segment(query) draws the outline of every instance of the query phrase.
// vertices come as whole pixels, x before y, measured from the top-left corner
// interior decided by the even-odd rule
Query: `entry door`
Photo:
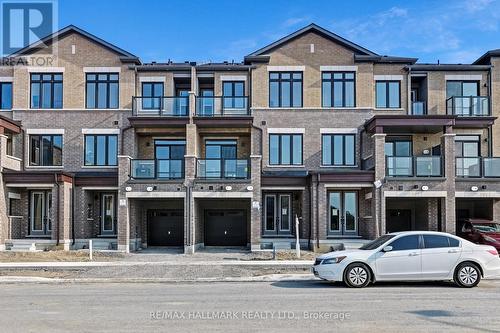
[[[51,213],[52,209],[52,195],[50,191],[32,191],[30,197],[30,234],[33,235],[46,236],[51,235],[52,227]]]
[[[115,209],[116,205],[115,200],[115,194],[111,193],[101,194],[101,235],[116,235],[115,228]]]
[[[265,218],[264,234],[269,235],[292,235],[293,226],[292,205],[292,198],[291,194],[265,194],[265,210],[264,214]]]
[[[347,191],[337,191],[335,192],[329,192],[329,227],[328,233],[331,235],[336,235],[340,236],[345,235],[357,235],[358,215],[358,211],[357,192]]]
[[[237,140],[208,140],[205,142],[206,170],[206,178],[236,178],[236,169],[235,169],[237,153]]]

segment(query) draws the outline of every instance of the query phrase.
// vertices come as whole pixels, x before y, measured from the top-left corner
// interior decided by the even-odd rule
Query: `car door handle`
[[[410,253],[409,256],[416,256],[420,255],[416,252],[412,252],[414,253]]]
[[[450,253],[457,253],[460,252],[456,249],[451,249],[447,252]]]

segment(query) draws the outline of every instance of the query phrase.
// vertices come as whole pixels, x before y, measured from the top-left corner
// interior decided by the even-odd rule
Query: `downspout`
[[[316,184],[316,227],[317,225],[316,232],[316,237],[317,247],[318,249],[320,245],[319,240],[319,197],[319,191],[320,175],[321,174],[317,173]]]
[[[60,242],[60,235],[59,216],[59,200],[60,192],[59,194],[60,188],[57,177],[57,173],[54,173],[55,187],[56,185],[57,190],[57,194],[55,202],[53,204],[55,213],[56,221],[56,235],[57,233],[56,242],[56,246],[58,246]]]
[[[492,89],[492,67],[490,67],[488,74],[488,95],[490,99],[489,106],[488,104],[489,108],[490,116],[493,116],[492,111],[493,100]],[[488,155],[489,157],[493,157],[493,125],[488,126]]]
[[[71,213],[72,211],[71,218],[71,223],[72,229],[71,227],[72,235],[72,244],[74,247],[75,243],[75,176],[73,173],[72,178],[72,190],[71,195],[72,193],[71,206]]]
[[[310,175],[309,178],[308,186],[309,200],[309,209],[308,214],[309,224],[308,243],[308,249],[311,250],[312,227],[313,226],[312,219],[312,208],[313,210],[312,201],[312,175]]]

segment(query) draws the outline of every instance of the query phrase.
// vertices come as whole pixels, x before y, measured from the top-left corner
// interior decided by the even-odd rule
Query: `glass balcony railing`
[[[411,107],[411,113],[413,115],[426,115],[427,113],[426,107],[426,103],[422,101],[413,101]]]
[[[135,179],[180,179],[184,178],[184,159],[135,159],[131,161],[131,171],[130,178]]]
[[[249,179],[249,161],[246,159],[197,159],[197,178],[214,179]]]
[[[246,116],[250,115],[250,111],[248,107],[248,96],[234,97],[217,96],[215,97],[208,97],[196,96],[196,115],[203,117],[232,116]]]
[[[500,157],[456,157],[456,176],[463,178],[478,178],[482,177],[487,178],[500,178]]]
[[[442,167],[442,161],[441,156],[386,156],[386,175],[389,177],[438,177],[443,176]]]
[[[466,117],[473,117],[490,116],[489,97],[485,96],[454,96],[447,99],[446,103],[447,107],[447,113],[450,115],[454,115]]]
[[[174,96],[152,97],[135,96],[133,99],[133,116],[147,116],[170,117],[174,117],[178,116],[181,117],[189,115],[189,96]]]

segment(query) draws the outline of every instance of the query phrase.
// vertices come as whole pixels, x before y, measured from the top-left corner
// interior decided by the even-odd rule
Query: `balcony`
[[[197,159],[197,172],[196,174],[197,178],[210,179],[249,179],[249,160],[245,159]]]
[[[456,176],[462,178],[500,178],[500,157],[456,157]]]
[[[157,179],[161,180],[178,179],[184,179],[184,159],[135,159],[131,161],[130,171],[131,170],[130,178],[135,180],[146,179]]]
[[[442,160],[441,156],[390,156],[386,156],[386,175],[389,177],[443,177],[442,164]]]
[[[229,117],[236,116],[250,116],[250,110],[248,106],[248,96],[234,97],[217,96],[215,97],[208,97],[196,96],[196,116],[203,117],[216,117],[225,116]]]
[[[447,109],[447,113],[450,115],[454,115],[462,117],[481,117],[490,116],[489,97],[485,96],[454,96],[447,99],[446,103]]]
[[[411,114],[414,115],[426,115],[427,113],[426,107],[426,103],[422,101],[413,101],[411,107]]]
[[[133,96],[133,116],[140,117],[138,116],[151,117],[187,117],[189,114],[189,96],[174,96],[152,97]]]

